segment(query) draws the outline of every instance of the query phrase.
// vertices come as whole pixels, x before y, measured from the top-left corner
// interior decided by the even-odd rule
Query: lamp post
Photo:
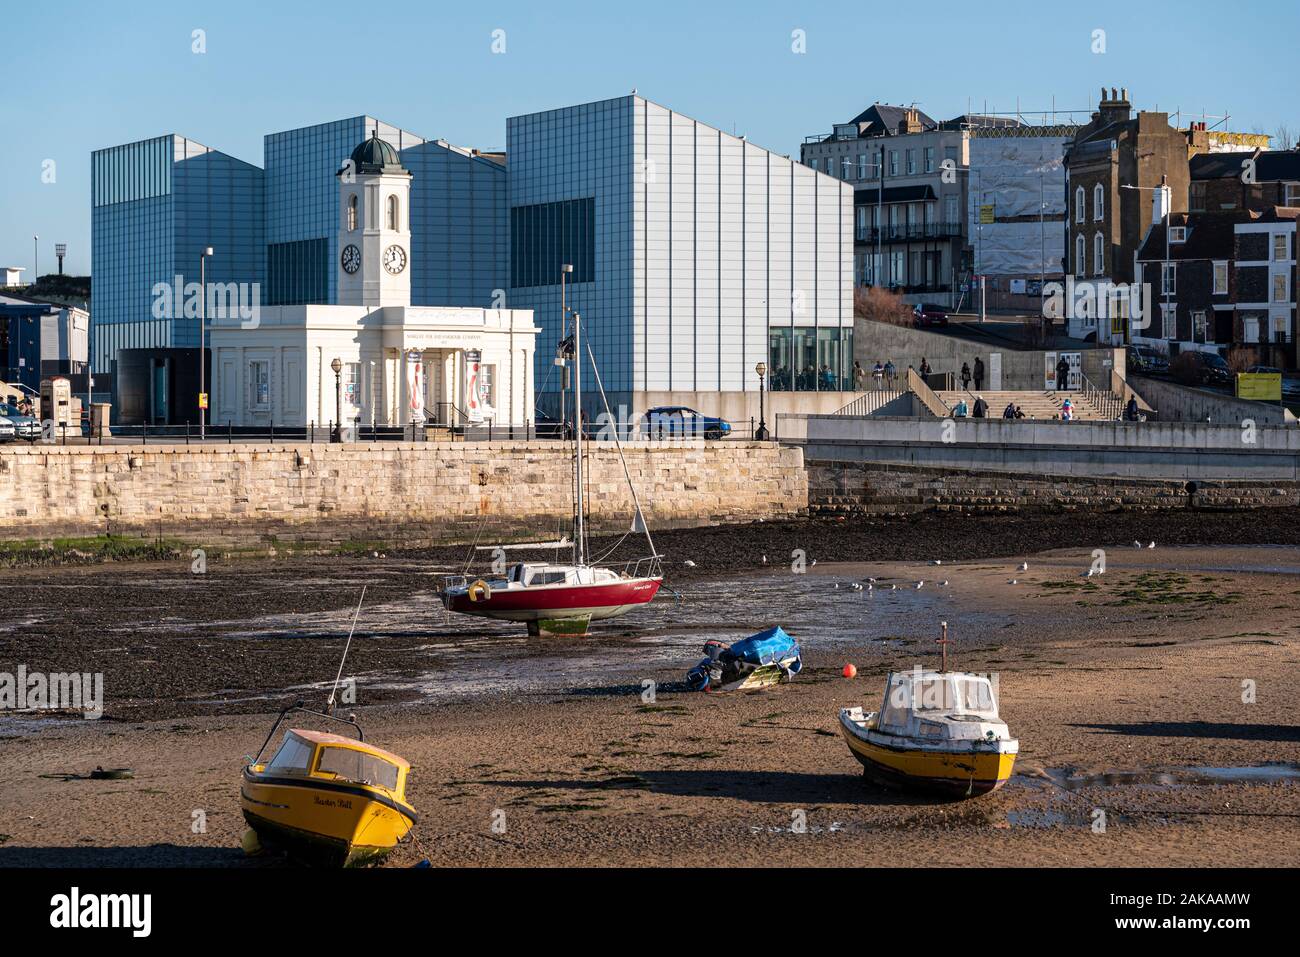
[[[33,235],[34,251],[34,265],[33,286],[35,287],[39,280],[39,235]]]
[[[754,437],[757,441],[769,441],[769,433],[765,423],[765,378],[767,370],[766,362],[759,361],[754,368],[759,379],[760,391],[760,421]]]
[[[336,418],[335,425],[332,431],[330,440],[333,444],[342,442],[341,429],[341,375],[342,361],[336,356],[329,365],[336,377]]]
[[[213,256],[214,252],[213,247],[206,246],[200,256],[200,338],[199,361],[200,384],[199,397],[199,409],[200,441],[204,440],[205,432],[207,396],[206,389],[206,354],[205,337],[206,315],[206,287],[205,270],[206,258]]]

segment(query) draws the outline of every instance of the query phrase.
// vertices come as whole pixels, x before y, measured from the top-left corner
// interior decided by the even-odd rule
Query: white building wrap
[[[969,211],[970,237],[975,250],[976,271],[985,275],[1027,277],[1060,274],[1065,232],[1060,222],[1066,211],[1064,152],[1067,136],[1029,136],[1025,137],[972,137],[969,144],[970,158],[971,207]],[[981,223],[981,207],[992,207],[994,221]]]

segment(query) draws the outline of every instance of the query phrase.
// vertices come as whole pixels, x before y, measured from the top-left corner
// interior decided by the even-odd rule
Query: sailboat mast
[[[575,544],[576,564],[580,566],[586,562],[586,548],[584,522],[584,484],[583,435],[581,384],[582,347],[581,340],[581,317],[575,310],[573,317],[575,362],[574,367],[574,398],[576,466],[576,540]]]

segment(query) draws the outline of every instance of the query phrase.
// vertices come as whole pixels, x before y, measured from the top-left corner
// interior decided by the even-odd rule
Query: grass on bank
[[[32,539],[13,541],[0,541],[0,568],[89,564],[124,561],[156,561],[176,559],[188,553],[183,543],[164,539],[148,540],[130,536],[103,535],[91,537],[56,538],[49,540]]]

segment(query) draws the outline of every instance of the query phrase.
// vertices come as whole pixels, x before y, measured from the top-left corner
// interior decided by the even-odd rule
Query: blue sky
[[[851,117],[871,102],[915,103],[938,119],[979,109],[1033,111],[1093,108],[1100,86],[1127,86],[1137,108],[1232,115],[1231,129],[1272,134],[1281,123],[1300,130],[1300,63],[1293,44],[1300,33],[1300,6],[1291,1],[1233,5],[1220,2],[1093,2],[1084,11],[1049,3],[909,2],[621,2],[438,3],[241,0],[205,4],[65,1],[16,5],[7,10],[0,70],[7,96],[0,175],[0,265],[33,266],[33,234],[40,234],[41,272],[53,271],[53,243],[69,243],[68,272],[90,270],[89,153],[97,148],[175,132],[261,165],[263,133],[364,113],[469,147],[505,147],[505,117],[628,93],[634,87],[647,97],[776,151],[796,155],[802,138]],[[492,31],[505,30],[506,53],[492,54]],[[206,31],[206,53],[192,53],[192,31]],[[806,54],[793,54],[791,33],[805,30]],[[1105,30],[1106,53],[1092,53],[1093,30]],[[55,182],[41,182],[44,161],[55,160]]]

